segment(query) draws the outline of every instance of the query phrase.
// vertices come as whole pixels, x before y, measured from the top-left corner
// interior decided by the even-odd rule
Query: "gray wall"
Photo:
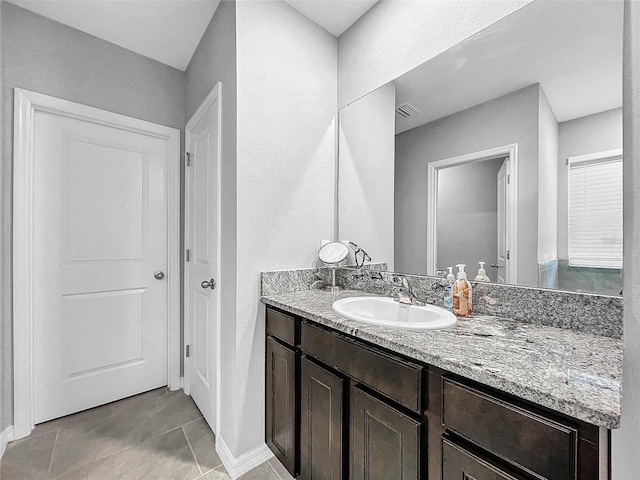
[[[504,162],[504,158],[473,162],[440,170],[438,176],[437,235],[437,259],[436,266],[443,269],[452,265],[454,274],[459,270],[454,266],[459,263],[467,264],[468,278],[473,279],[477,273],[480,261],[484,261],[487,274],[493,282],[497,281],[496,270],[489,267],[493,263],[497,263],[497,175]]]
[[[427,201],[427,163],[508,144],[519,143],[519,169],[518,284],[537,285],[537,236],[530,225],[537,225],[538,175],[538,126],[539,84],[528,87],[397,135],[395,150],[395,270],[411,273],[426,273],[426,251],[425,244]]]
[[[339,183],[338,187],[339,209],[339,240],[349,240],[361,246],[366,250],[375,262],[387,262],[389,270],[393,270],[394,242],[393,226],[394,220],[394,204],[387,198],[393,194],[394,182],[395,102],[395,84],[390,82],[340,110],[339,165]]]
[[[538,153],[538,262],[543,263],[557,259],[557,224],[558,218],[557,214],[558,202],[558,168],[557,164],[558,146],[558,123],[554,113],[542,88],[539,89],[539,128]]]
[[[638,477],[638,453],[640,449],[640,16],[640,2],[626,0],[625,5],[625,25],[623,66],[624,155],[624,311],[624,339],[623,394],[621,428],[612,432],[612,473],[615,480],[633,479]]]
[[[619,108],[559,123],[558,161],[558,258],[566,260],[568,256],[568,169],[565,163],[568,157],[622,148],[623,127],[622,122],[622,108]]]
[[[0,170],[2,196],[0,200],[1,223],[0,252],[0,298],[1,302],[0,321],[2,361],[1,384],[3,410],[0,414],[0,430],[12,423],[12,326],[11,247],[13,92],[13,86],[22,88],[172,127],[182,129],[185,122],[185,74],[180,71],[8,3],[2,1],[1,36],[2,111],[3,131]]]
[[[222,190],[221,248],[224,253],[221,257],[221,277],[217,279],[221,297],[221,316],[220,320],[221,336],[221,356],[223,365],[232,365],[235,354],[235,341],[226,339],[235,339],[236,277],[237,250],[236,246],[237,144],[237,76],[236,53],[236,1],[222,1],[203,36],[186,70],[186,121],[189,120],[217,82],[221,80],[222,132],[222,152],[221,156]],[[222,368],[220,381],[221,391],[233,392],[232,368]],[[223,415],[217,433],[224,437],[235,427],[232,415]],[[221,395],[221,410],[225,412],[233,412],[235,406],[226,404],[227,397]]]

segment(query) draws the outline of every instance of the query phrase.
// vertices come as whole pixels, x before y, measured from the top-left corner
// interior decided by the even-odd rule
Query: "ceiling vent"
[[[408,103],[405,103],[396,108],[396,113],[405,118],[418,114],[422,112],[415,107]]]

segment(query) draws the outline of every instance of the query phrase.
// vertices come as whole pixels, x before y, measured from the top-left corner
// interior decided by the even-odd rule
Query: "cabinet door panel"
[[[513,475],[489,463],[472,453],[446,439],[442,439],[442,480],[518,480],[521,478]]]
[[[295,433],[296,418],[295,413],[295,369],[296,355],[295,351],[280,344],[270,337],[267,337],[266,353],[267,357],[266,386],[266,442],[275,455],[293,476],[295,474],[296,462]]]
[[[421,478],[421,451],[422,423],[406,415],[355,386],[352,390],[351,429],[351,471],[353,480],[405,480]]]
[[[311,480],[315,479],[330,480],[342,480],[344,476],[343,441],[344,381],[340,376],[314,363],[307,358],[303,358],[301,362],[301,462],[301,478]]]

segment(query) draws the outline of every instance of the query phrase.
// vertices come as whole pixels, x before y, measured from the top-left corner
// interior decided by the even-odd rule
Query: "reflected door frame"
[[[167,281],[167,350],[167,376],[169,388],[173,390],[181,388],[180,365],[180,182],[179,160],[180,150],[180,134],[179,130],[31,91],[15,88],[13,180],[13,306],[14,440],[26,436],[34,429],[34,375],[33,352],[34,318],[34,287],[33,268],[34,250],[33,235],[34,227],[33,202],[34,153],[35,123],[36,111],[98,124],[164,139],[167,143],[170,161],[167,170],[167,214],[168,221],[167,244],[168,248],[166,277]]]
[[[517,284],[517,250],[518,210],[517,206],[518,192],[518,144],[514,143],[432,162],[427,163],[427,242],[425,247],[427,251],[427,275],[435,275],[436,271],[437,247],[437,210],[438,188],[438,176],[439,170],[467,163],[482,161],[505,157],[508,164],[508,169],[507,173],[510,178],[507,186],[506,213],[507,220],[506,224],[507,249],[510,253],[510,257],[506,267],[506,284]]]

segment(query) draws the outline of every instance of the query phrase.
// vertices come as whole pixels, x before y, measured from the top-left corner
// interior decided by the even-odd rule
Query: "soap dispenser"
[[[486,262],[479,262],[479,268],[478,273],[474,279],[474,281],[479,282],[490,282],[490,278],[486,275],[486,271],[484,267],[485,263]]]
[[[444,289],[443,300],[443,304],[444,308],[449,309],[453,309],[453,286],[455,278],[452,272],[452,267],[448,267],[447,283]]]
[[[459,268],[456,280],[453,285],[453,313],[459,317],[472,317],[472,287],[470,283],[467,279],[467,275],[464,269],[466,265],[462,264],[455,265]]]

